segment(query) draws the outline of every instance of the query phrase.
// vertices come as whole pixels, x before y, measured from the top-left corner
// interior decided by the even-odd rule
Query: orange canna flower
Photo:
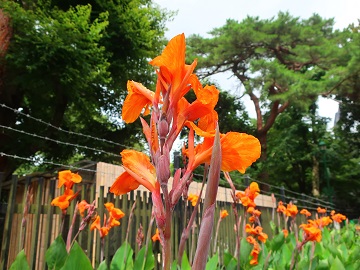
[[[288,231],[287,229],[283,229],[282,231],[284,234],[285,239],[287,237],[289,232]]]
[[[104,222],[104,226],[101,226],[100,221],[100,217],[98,214],[96,217],[92,224],[91,223],[90,229],[91,231],[95,229],[99,230],[100,238],[101,238],[105,237],[108,233],[110,229],[121,224],[120,223],[119,219],[123,218],[126,215],[119,209],[114,207],[114,204],[110,202],[104,204],[109,213],[108,219],[106,220],[105,218]]]
[[[171,39],[165,48],[160,56],[158,56],[148,63],[152,64],[151,65],[159,67],[160,69],[158,73],[157,93],[158,95],[161,91],[165,97],[167,91],[170,91],[170,106],[175,108],[177,106],[177,102],[191,89],[190,83],[191,77],[196,76],[192,74],[197,64],[197,60],[194,60],[191,65],[185,65],[185,53],[186,47],[185,36],[184,34],[180,34]],[[162,110],[168,110],[167,105],[166,104]]]
[[[322,237],[321,231],[318,227],[311,223],[307,223],[309,224],[302,224],[298,227],[302,228],[305,234],[304,242],[311,241],[315,241],[320,242]]]
[[[330,217],[328,216],[324,216],[326,217],[323,217],[319,219],[315,220],[315,222],[319,228],[322,228],[330,224],[331,222],[332,224],[332,221]]]
[[[296,214],[297,216],[298,211],[297,206],[293,204],[292,203],[291,201],[288,205],[287,203],[286,215],[288,216],[292,216],[290,217],[295,218]]]
[[[339,213],[337,214],[332,215],[333,222],[334,221],[335,221],[339,223],[340,223],[345,220],[346,220],[346,216]]]
[[[195,206],[196,205],[199,198],[199,196],[195,194],[189,194],[187,200],[191,202],[192,206]]]
[[[82,200],[78,205],[79,212],[82,217],[84,217],[84,214],[85,210],[89,208],[90,206],[91,205],[87,203],[86,200]]]
[[[125,170],[115,181],[109,190],[116,195],[120,195],[128,193],[129,191],[137,189],[140,184],[147,188],[151,192],[160,192],[160,186],[156,178],[156,173],[155,168],[151,162],[148,156],[143,153],[133,150],[125,150],[121,151],[123,166]]]
[[[220,218],[223,219],[229,215],[227,210],[222,210],[220,213]]]
[[[58,174],[59,178],[58,183],[58,188],[62,187],[64,184],[66,188],[71,189],[74,183],[79,183],[82,181],[82,177],[78,174],[77,173],[73,173],[69,170],[63,170],[65,171],[60,171]]]
[[[258,195],[260,191],[258,184],[256,182],[252,182],[249,187],[246,188],[244,192],[240,192],[240,191],[236,193],[236,197],[241,200],[242,204],[246,207],[256,207],[256,205],[254,201],[255,199]]]
[[[122,110],[122,119],[127,123],[131,123],[135,121],[139,116],[142,110],[145,109],[143,115],[147,115],[150,111],[149,108],[153,103],[155,93],[144,86],[140,83],[132,81],[128,81],[127,86],[128,94],[124,102]]]
[[[277,212],[281,213],[280,212],[284,214],[286,213],[286,207],[284,206],[282,201],[279,201],[277,211]]]
[[[307,216],[305,217],[310,217],[311,215],[311,213],[306,209],[302,209],[300,212],[300,214]]]
[[[51,203],[52,206],[57,206],[62,210],[67,209],[69,206],[71,201],[77,196],[79,192],[77,192],[74,194],[73,190],[69,189],[65,189],[64,194],[59,196],[59,197],[54,198]]]
[[[251,135],[243,133],[232,132],[228,132],[228,133],[220,135],[221,139],[220,140],[221,145],[222,157],[221,170],[228,172],[235,170],[237,170],[243,174],[247,168],[260,157],[261,147],[258,139]],[[214,137],[208,137],[204,139],[203,143],[197,145],[195,149],[194,154],[193,161],[191,165],[191,169],[193,170],[201,164],[206,163],[210,163],[211,156]],[[189,157],[189,161],[190,159],[193,157]]]
[[[152,237],[152,241],[154,242],[159,241],[161,241],[159,231],[156,227],[156,232],[155,233]]]
[[[324,214],[328,211],[326,209],[319,207],[318,206],[317,211],[319,214]]]

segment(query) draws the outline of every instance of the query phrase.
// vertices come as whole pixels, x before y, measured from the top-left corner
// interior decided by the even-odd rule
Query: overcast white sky
[[[335,28],[342,29],[346,27],[351,23],[357,24],[358,19],[360,19],[360,0],[274,0],[208,0],[153,0],[162,7],[171,10],[176,10],[179,12],[172,21],[167,23],[168,30],[165,36],[169,39],[178,34],[183,33],[187,36],[194,34],[199,34],[204,37],[214,28],[223,26],[229,18],[241,21],[247,16],[258,16],[262,19],[268,19],[276,16],[279,11],[287,11],[293,16],[303,18],[307,18],[316,13],[325,18],[334,18],[335,22]],[[229,78],[229,75],[220,75],[215,78],[222,88],[234,94],[239,94],[239,84],[234,80]],[[319,104],[319,115],[333,118],[338,109],[337,103],[330,100],[322,100]],[[247,106],[250,115],[254,117],[254,110],[250,101],[244,97],[244,101]]]

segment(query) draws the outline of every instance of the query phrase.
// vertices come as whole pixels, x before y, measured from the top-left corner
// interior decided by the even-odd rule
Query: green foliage
[[[45,254],[45,258],[48,268],[51,269],[57,270],[61,269],[65,262],[67,255],[66,246],[64,241],[61,235],[59,235],[52,243],[48,249]]]
[[[110,264],[110,270],[126,270],[133,269],[133,265],[134,263],[132,258],[133,254],[133,251],[129,243],[124,242],[116,252]]]
[[[15,260],[12,264],[10,268],[10,270],[30,270],[30,269],[25,253],[23,249],[22,252],[21,250],[17,256],[16,256]]]
[[[29,6],[16,1],[0,1],[0,6],[11,19],[12,38],[4,59],[0,61],[1,70],[5,70],[1,77],[0,100],[8,106],[15,109],[21,108],[23,112],[59,128],[117,142],[119,145],[94,140],[88,137],[71,136],[20,114],[1,108],[0,124],[51,139],[55,141],[51,141],[9,130],[1,134],[0,145],[1,150],[9,154],[32,158],[36,157],[53,162],[64,163],[72,161],[72,157],[76,156],[80,159],[99,160],[114,163],[119,162],[116,156],[121,150],[123,145],[142,145],[138,135],[141,129],[140,124],[125,127],[119,118],[121,104],[126,93],[126,83],[129,78],[140,79],[150,87],[154,80],[152,68],[146,63],[160,52],[164,43],[165,22],[171,15],[160,9],[150,1],[136,0],[123,2],[89,1],[33,1]],[[19,159],[1,163],[0,170],[9,174],[23,162]],[[56,140],[94,148],[115,154],[114,156],[103,152],[56,143]],[[48,163],[42,167],[52,167]]]
[[[69,253],[63,266],[61,269],[64,270],[76,270],[80,269],[87,270],[93,270],[91,263],[89,259],[77,242],[75,240],[75,242],[71,248]]]

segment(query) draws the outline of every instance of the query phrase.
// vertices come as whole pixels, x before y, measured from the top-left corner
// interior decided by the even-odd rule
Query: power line
[[[55,126],[45,121],[34,117],[28,114],[26,114],[16,109],[10,107],[4,104],[0,103],[0,106],[9,110],[13,111],[14,113],[22,115],[36,121],[46,125],[55,129],[59,131],[64,132],[68,134],[80,136],[93,139],[96,140],[109,143],[127,148],[128,148],[128,146],[109,140],[101,138],[99,138],[89,135],[81,133],[70,131]]]
[[[70,143],[57,140],[31,133],[24,131],[1,125],[0,126],[0,127],[20,133],[35,137],[50,141],[60,144],[81,148],[94,151],[103,153],[118,157],[120,156],[113,153],[98,149],[93,148],[86,146]]]

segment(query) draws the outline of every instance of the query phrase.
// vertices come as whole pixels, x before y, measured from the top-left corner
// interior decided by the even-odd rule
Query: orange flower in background
[[[85,210],[89,209],[90,205],[91,206],[90,204],[85,201],[87,200],[83,200],[79,203],[78,204],[78,209],[81,216],[84,217]]]
[[[346,220],[346,216],[339,213],[337,214],[332,215],[332,217],[330,218],[334,219],[332,220],[337,222],[340,223],[345,220]]]
[[[127,123],[131,123],[135,121],[139,116],[142,110],[145,108],[143,115],[147,115],[150,111],[149,108],[152,104],[154,99],[154,92],[148,89],[140,83],[132,81],[128,81],[127,86],[128,94],[124,102],[122,110],[122,119]]]
[[[319,214],[324,214],[328,211],[326,209],[319,207],[318,206],[317,211]]]
[[[229,215],[227,210],[222,210],[220,213],[220,218],[223,219]]]
[[[154,235],[152,236],[152,240],[153,242],[160,241],[161,241],[159,231],[157,228],[156,231]]]
[[[284,234],[285,239],[287,237],[289,233],[287,229],[283,229],[282,231]]]
[[[192,206],[195,206],[196,205],[199,198],[199,196],[195,194],[189,194],[187,200],[191,202]]]
[[[74,194],[73,190],[69,189],[65,189],[64,194],[57,197],[52,200],[51,205],[53,206],[57,206],[62,210],[64,210],[68,208],[70,204],[71,201],[75,198],[76,198],[79,192],[77,192]]]
[[[79,183],[82,181],[82,177],[78,174],[77,173],[73,173],[69,170],[63,170],[65,171],[60,171],[58,174],[59,179],[58,182],[58,188],[62,187],[64,184],[66,188],[71,189],[74,183]]]
[[[109,190],[116,195],[120,195],[125,194],[133,190],[137,189],[140,184],[147,188],[151,192],[160,192],[160,186],[157,181],[155,168],[151,162],[148,156],[143,153],[133,150],[125,150],[121,151],[123,166],[125,170],[115,181]]]
[[[307,223],[309,224],[302,224],[298,227],[302,228],[305,234],[304,240],[303,241],[304,243],[308,241],[315,241],[320,242],[322,237],[321,231],[317,226],[312,223]]]
[[[311,215],[311,213],[306,209],[302,209],[300,212],[300,214],[307,216],[305,217],[310,217]]]
[[[242,204],[246,207],[256,207],[256,205],[254,201],[255,199],[259,194],[260,190],[258,185],[256,182],[252,182],[249,187],[246,188],[244,192],[239,191],[239,192],[236,193],[236,197],[241,200]]]
[[[292,216],[290,217],[295,218],[296,214],[297,216],[298,210],[296,205],[292,204],[292,203],[291,201],[288,205],[287,203],[286,214],[288,216]]]
[[[113,203],[109,202],[104,204],[109,214],[107,220],[105,217],[104,221],[104,225],[102,226],[101,227],[100,217],[98,214],[95,219],[91,225],[90,228],[91,231],[95,229],[99,230],[100,238],[104,238],[107,235],[111,228],[121,225],[119,219],[123,218],[126,215],[119,209],[114,207]]]
[[[286,214],[286,210],[287,210],[285,206],[284,206],[282,201],[279,201],[278,203],[277,212],[280,213],[280,212],[284,214]]]
[[[316,220],[315,221],[315,222],[319,228],[322,228],[330,224],[331,222],[332,224],[332,221],[330,217],[329,216],[325,216],[325,217],[320,218]]]

